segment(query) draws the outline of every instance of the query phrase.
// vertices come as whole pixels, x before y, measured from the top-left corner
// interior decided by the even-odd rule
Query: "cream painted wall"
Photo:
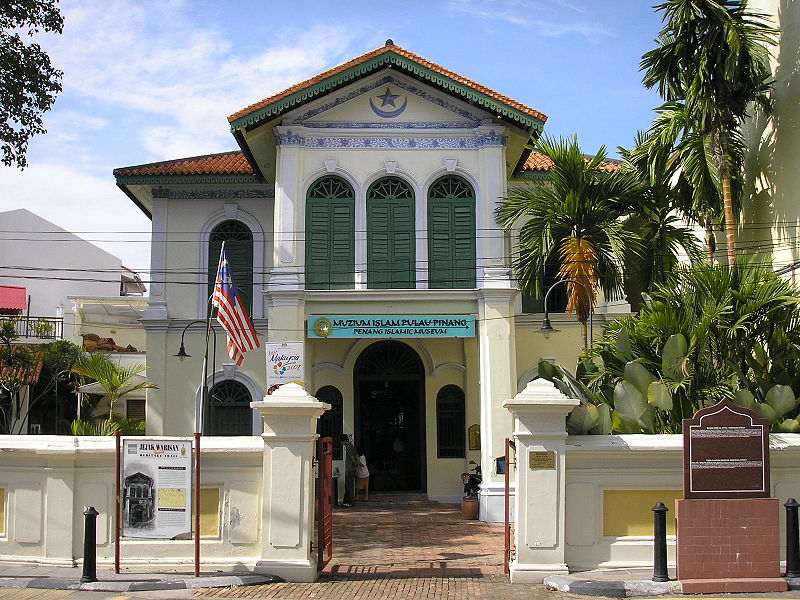
[[[208,263],[207,246],[199,243],[210,231],[209,224],[223,221],[229,218],[239,220],[249,225],[251,221],[256,222],[262,231],[254,231],[255,238],[271,231],[273,200],[267,197],[271,192],[269,187],[218,186],[208,185],[196,189],[216,191],[220,197],[215,199],[171,199],[167,202],[166,221],[163,225],[166,232],[165,272],[166,278],[165,295],[159,299],[166,300],[169,317],[175,319],[196,319],[205,315],[207,296],[207,277]],[[254,266],[260,262],[263,266],[261,272],[254,273],[254,281],[263,280],[265,272],[269,269],[272,255],[270,235],[260,244],[254,244]],[[263,198],[225,199],[225,193],[249,190],[264,192]],[[253,316],[257,318],[263,315],[263,299],[254,296]],[[190,186],[183,186],[187,192],[194,189]],[[226,212],[226,203],[230,208]]]
[[[421,357],[425,370],[425,404],[427,493],[430,498],[445,501],[456,502],[462,495],[460,473],[467,469],[469,460],[479,461],[480,457],[478,451],[467,451],[466,459],[437,458],[436,397],[442,387],[451,384],[461,387],[465,393],[467,411],[466,416],[467,426],[479,422],[479,396],[477,386],[466,375],[471,370],[477,370],[477,363],[470,364],[469,358],[476,356],[476,339],[456,339],[396,340],[408,344]],[[323,386],[330,385],[338,388],[344,398],[343,411],[344,432],[352,434],[356,431],[354,398],[355,394],[353,373],[354,365],[361,353],[377,340],[326,339],[309,341],[306,346],[313,357],[312,373],[306,387],[312,395]],[[339,464],[340,471],[344,471],[343,464]]]
[[[745,130],[750,151],[745,168],[747,185],[738,243],[749,254],[755,253],[772,258],[776,270],[800,260],[800,247],[798,241],[800,234],[800,171],[796,167],[800,149],[800,114],[797,109],[800,104],[800,70],[796,67],[800,61],[800,4],[792,0],[751,0],[749,7],[772,15],[774,25],[781,29],[779,47],[771,49],[773,55],[772,64],[774,76],[774,112],[770,119],[758,111]],[[800,271],[794,270],[788,276],[797,281]]]

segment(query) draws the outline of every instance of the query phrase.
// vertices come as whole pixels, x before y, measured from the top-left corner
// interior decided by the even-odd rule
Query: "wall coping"
[[[115,449],[115,436],[66,436],[44,435],[0,435],[0,458],[5,454],[32,454],[36,455],[63,454],[113,453]],[[263,439],[259,436],[204,436],[201,440],[201,451],[213,453],[263,453]],[[194,440],[193,437],[179,436],[130,436],[125,438],[162,439]]]
[[[682,452],[683,442],[681,434],[662,434],[658,435],[638,434],[628,434],[624,435],[568,435],[566,439],[567,451],[572,452],[583,452],[612,451],[616,452],[633,451],[669,451]],[[800,451],[800,434],[772,433],[769,440],[770,451],[796,450]]]

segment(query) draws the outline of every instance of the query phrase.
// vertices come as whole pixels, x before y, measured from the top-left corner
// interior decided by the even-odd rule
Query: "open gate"
[[[505,440],[505,467],[504,471],[505,489],[504,532],[504,573],[508,575],[510,562],[514,557],[514,538],[512,529],[512,525],[516,523],[516,517],[512,524],[510,510],[510,477],[511,467],[516,466],[515,443],[507,438]],[[515,514],[517,513],[515,504]]]
[[[333,445],[332,438],[328,437],[318,439],[316,453],[317,470],[316,491],[316,522],[317,536],[316,540],[317,560],[317,569],[322,570],[332,558],[333,540],[332,500],[333,490]]]

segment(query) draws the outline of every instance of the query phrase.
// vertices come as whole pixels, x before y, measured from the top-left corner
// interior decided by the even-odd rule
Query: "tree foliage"
[[[60,81],[63,73],[52,66],[49,56],[38,44],[26,41],[39,32],[62,33],[63,19],[57,6],[57,0],[3,0],[0,4],[0,147],[3,164],[23,168],[27,165],[26,153],[31,136],[46,132],[42,118],[43,113],[50,109],[62,87]]]
[[[657,287],[637,316],[623,317],[611,323],[603,336],[580,362],[576,378],[565,384],[563,374],[557,367],[543,365],[542,376],[563,382],[558,384],[562,391],[582,400],[584,408],[572,420],[573,429],[590,425],[586,431],[603,423],[602,410],[608,413],[606,433],[677,433],[681,431],[681,419],[692,417],[697,410],[725,398],[752,409],[769,420],[776,431],[798,431],[797,411],[800,392],[800,292],[769,269],[747,261],[738,261],[735,265],[714,266],[702,264],[679,269],[673,280]]]
[[[694,208],[707,219],[712,212],[721,212],[724,217],[729,262],[735,262],[735,217],[738,199],[734,184],[742,169],[737,150],[743,145],[740,128],[753,104],[759,105],[768,112],[771,106],[769,94],[772,83],[768,47],[775,44],[778,31],[769,25],[766,14],[749,9],[747,0],[667,0],[655,7],[663,13],[664,26],[658,37],[658,46],[642,56],[643,83],[648,88],[656,87],[665,101],[651,130],[651,149],[657,153],[666,151],[672,154],[671,164],[683,171],[686,179],[696,190]],[[722,202],[711,205],[710,199],[719,197]]]

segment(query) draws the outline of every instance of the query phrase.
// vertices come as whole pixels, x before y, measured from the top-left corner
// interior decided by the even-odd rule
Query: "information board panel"
[[[192,442],[185,440],[136,438],[123,440],[122,473],[122,536],[132,538],[169,539],[187,539],[191,537],[192,495]]]
[[[768,420],[759,418],[753,411],[735,405],[727,399],[715,405],[698,411],[692,419],[684,419],[683,424],[684,452],[684,498],[754,498],[769,497],[769,456],[768,445],[769,425]]]

